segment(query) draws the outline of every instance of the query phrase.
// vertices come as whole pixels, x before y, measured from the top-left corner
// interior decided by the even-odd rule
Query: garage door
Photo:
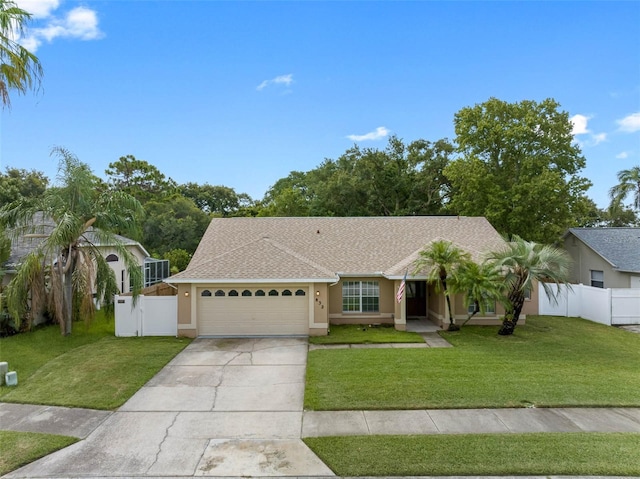
[[[308,334],[308,314],[309,308],[308,289],[303,287],[277,287],[245,288],[241,287],[225,288],[199,288],[197,301],[199,336],[237,336],[304,335]]]

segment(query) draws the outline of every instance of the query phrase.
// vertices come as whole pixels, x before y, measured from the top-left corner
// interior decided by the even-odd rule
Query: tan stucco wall
[[[192,321],[192,305],[195,298],[192,292],[192,285],[188,284],[177,284],[178,290],[177,296],[178,306],[178,321],[177,332],[178,336],[193,338],[197,337],[197,329],[195,321]]]
[[[313,303],[312,315],[309,319],[310,326],[309,329],[309,334],[314,336],[321,335],[327,335],[329,324],[329,289],[327,283],[315,283],[310,286],[309,291],[310,299]]]
[[[341,279],[338,283],[329,287],[329,321],[333,324],[363,324],[378,323],[393,324],[396,310],[394,281],[379,277],[346,277]],[[379,285],[379,312],[375,313],[343,313],[342,308],[342,285],[344,281],[377,281]]]
[[[579,283],[590,286],[591,284],[591,270],[603,271],[604,275],[604,288],[630,288],[630,274],[621,272],[614,270],[610,264],[570,232],[564,242],[564,247],[573,260],[570,275],[570,282],[575,283]]]

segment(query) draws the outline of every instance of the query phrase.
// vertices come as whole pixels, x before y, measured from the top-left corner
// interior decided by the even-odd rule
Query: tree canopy
[[[81,318],[87,320],[94,315],[94,297],[109,309],[118,290],[115,275],[98,248],[99,244],[114,247],[125,263],[136,296],[142,285],[142,271],[132,254],[115,235],[115,231],[126,233],[135,230],[143,212],[140,203],[127,193],[107,190],[87,165],[70,152],[56,147],[53,152],[60,160],[58,184],[31,201],[19,201],[3,206],[0,210],[0,224],[11,228],[13,238],[26,235],[41,240],[38,246],[21,261],[16,274],[7,287],[7,307],[18,325],[24,317],[31,318],[44,309],[59,323],[63,336],[71,333],[73,320]]]
[[[484,103],[461,109],[455,116],[456,143],[461,157],[450,163],[445,169],[445,174],[451,183],[451,196],[450,211],[460,214],[486,217],[499,232],[509,235],[518,235],[532,241],[550,243],[558,239],[568,227],[575,226],[578,218],[585,214],[585,193],[591,182],[578,175],[585,165],[585,159],[573,139],[572,126],[567,113],[560,110],[559,104],[550,98],[541,102],[527,101],[511,103],[492,98]]]
[[[336,160],[326,159],[316,168],[307,172],[293,171],[286,177],[277,181],[265,194],[261,216],[379,216],[444,214],[448,193],[448,182],[442,172],[455,148],[446,140],[439,140],[434,143],[421,139],[407,144],[397,137],[392,136],[384,150],[354,146],[348,150]]]

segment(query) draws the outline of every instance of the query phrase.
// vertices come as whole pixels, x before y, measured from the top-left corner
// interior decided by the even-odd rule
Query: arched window
[[[283,289],[282,296],[292,296],[292,292],[290,290],[286,289],[284,291]]]
[[[295,296],[305,296],[306,294],[304,290],[300,289],[299,289],[295,292]]]
[[[265,292],[262,290],[258,290],[255,292],[255,296],[265,296]]]
[[[221,297],[225,296],[225,292],[224,291],[219,289],[219,290],[216,291],[215,294],[216,297]]]
[[[278,296],[279,294],[277,290],[273,289],[269,291],[268,295],[271,296]]]
[[[210,290],[204,290],[201,292],[201,296],[204,297],[208,297],[212,296],[212,294]]]
[[[230,290],[228,294],[228,296],[232,296],[234,297],[238,296],[238,292],[235,290]]]
[[[115,262],[119,261],[119,259],[117,255],[115,254],[110,254],[105,258],[106,262]]]
[[[245,290],[242,292],[242,296],[252,296],[252,294],[250,290]]]

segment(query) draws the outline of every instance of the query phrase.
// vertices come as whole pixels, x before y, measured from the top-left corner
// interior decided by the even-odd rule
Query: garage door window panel
[[[252,296],[252,294],[250,290],[244,290],[242,293],[242,295],[243,297]]]
[[[225,292],[222,290],[218,290],[215,292],[215,296],[217,297],[221,297],[225,296]]]
[[[212,296],[211,291],[209,290],[204,290],[201,292],[201,296],[204,297],[208,297]]]
[[[228,294],[228,296],[232,297],[236,297],[239,296],[238,292],[235,290],[230,290]]]
[[[277,290],[273,289],[269,291],[268,295],[271,296],[278,296],[279,294]]]

